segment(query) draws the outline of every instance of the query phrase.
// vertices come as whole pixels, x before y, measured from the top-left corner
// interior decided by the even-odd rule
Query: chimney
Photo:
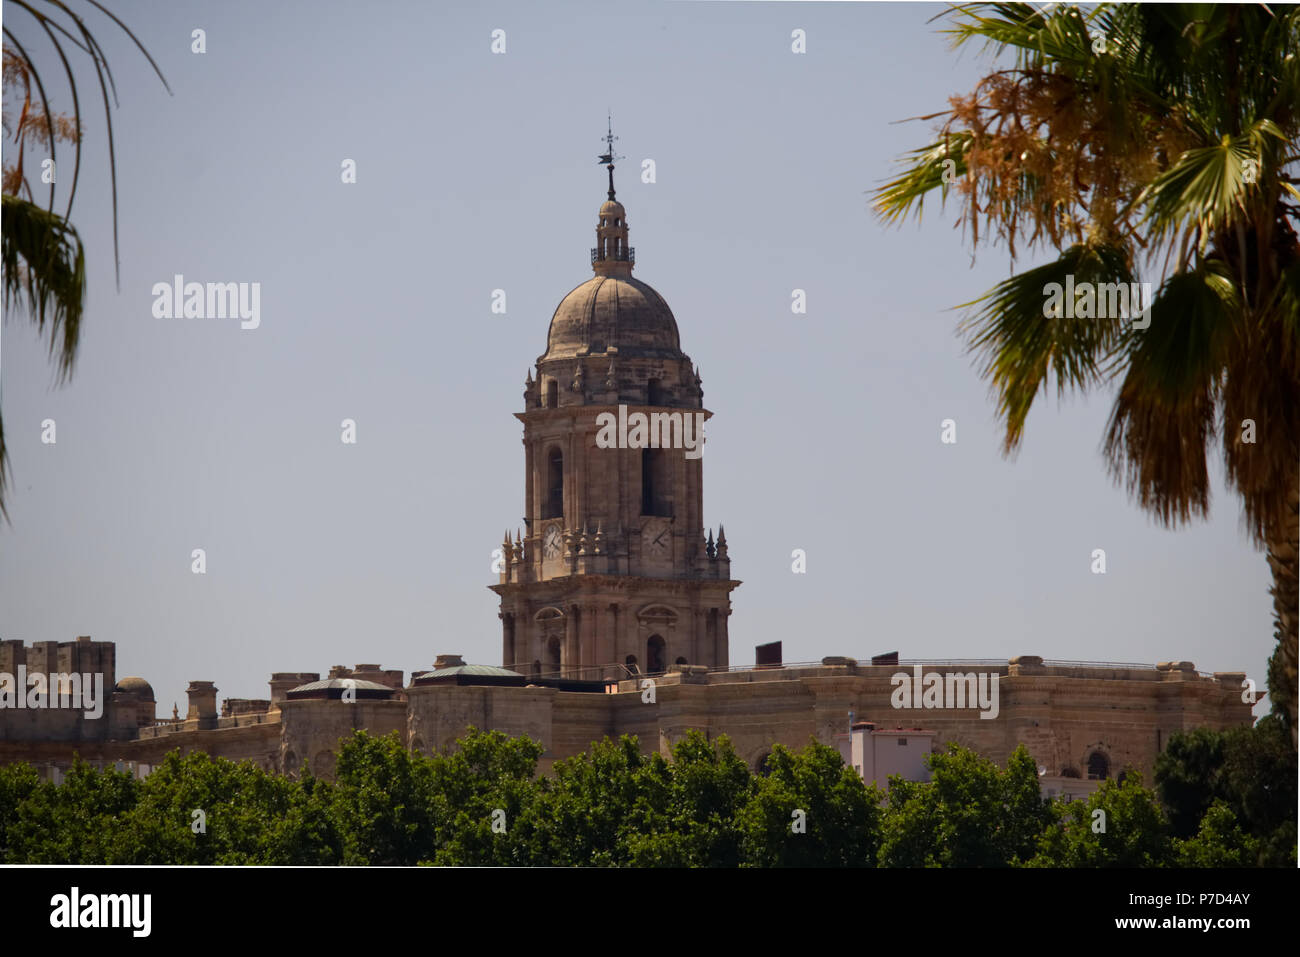
[[[755,647],[756,668],[772,667],[777,668],[782,667],[782,645],[780,641],[763,644]]]
[[[269,684],[271,691],[270,710],[274,711],[279,709],[281,704],[286,698],[288,692],[297,686],[319,680],[319,673],[272,673]]]
[[[436,657],[434,666],[434,670],[440,670],[446,668],[461,666],[466,665],[461,655],[457,654],[441,654]]]
[[[187,689],[189,708],[186,721],[188,730],[202,730],[215,728],[217,723],[217,715],[216,698],[218,690],[212,681],[191,681]],[[194,727],[188,727],[192,722]]]

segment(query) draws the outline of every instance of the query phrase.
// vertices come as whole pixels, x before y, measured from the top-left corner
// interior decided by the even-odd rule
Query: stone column
[[[503,667],[510,668],[514,667],[517,662],[517,654],[515,644],[514,613],[502,612],[498,614],[502,621],[503,639]]]
[[[565,620],[566,631],[562,664],[562,673],[568,677],[579,664],[579,634],[578,629],[579,605],[569,605],[565,610],[566,615]]]
[[[718,610],[718,639],[719,649],[716,662],[717,666],[725,668],[729,665],[729,644],[728,619],[731,612],[729,608],[725,607]]]

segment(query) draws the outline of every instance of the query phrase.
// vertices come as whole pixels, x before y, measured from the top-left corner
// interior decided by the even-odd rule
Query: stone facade
[[[1021,742],[1049,775],[1081,780],[1136,768],[1149,780],[1154,761],[1173,733],[1203,726],[1218,729],[1251,724],[1251,706],[1241,701],[1242,672],[1201,674],[1187,661],[1150,666],[1047,662],[1025,655],[1008,662],[920,662],[927,671],[998,674],[998,717],[981,719],[979,708],[895,708],[897,677],[918,662],[862,666],[849,658],[827,658],[826,663],[707,671],[703,666],[684,666],[660,675],[596,684],[570,682],[571,691],[521,676],[512,684],[480,684],[471,674],[455,684],[414,678],[407,687],[384,685],[360,676],[381,674],[376,665],[331,669],[338,680],[379,687],[384,697],[307,696],[282,686],[321,684],[314,673],[275,673],[268,709],[218,715],[212,682],[192,681],[188,716],[132,725],[108,709],[99,721],[80,720],[61,712],[0,710],[0,763],[24,759],[46,769],[67,769],[75,752],[94,763],[133,762],[147,770],[171,750],[202,751],[233,760],[250,760],[267,769],[296,774],[309,761],[314,773],[330,777],[340,740],[359,727],[378,735],[396,731],[408,747],[426,754],[447,748],[471,726],[533,737],[545,746],[540,771],[608,736],[637,734],[643,750],[664,753],[694,727],[712,739],[725,734],[755,771],[775,742],[797,749],[813,738],[834,747],[855,716],[885,731],[921,728],[932,733],[934,750],[956,741],[1002,764]],[[137,716],[139,701],[119,691],[109,706]],[[111,663],[112,644],[102,648]]]
[[[998,676],[997,716],[976,707],[898,709],[895,677],[913,662],[859,664],[850,658],[825,658],[820,664],[732,669],[727,622],[734,588],[725,533],[703,529],[703,463],[686,442],[684,423],[707,419],[699,371],[681,350],[676,320],[658,292],[631,276],[634,261],[624,207],[615,198],[611,161],[609,198],[600,208],[591,262],[595,276],[569,293],[551,319],[546,349],[525,383],[523,424],[525,528],[504,536],[499,582],[504,668],[466,665],[455,656],[441,656],[433,672],[411,676],[373,664],[333,668],[323,682],[317,673],[275,672],[265,699],[227,699],[219,714],[213,682],[192,681],[186,717],[156,718],[153,690],[140,678],[114,679],[115,648],[109,642],[0,642],[0,671],[101,672],[112,694],[98,720],[73,711],[0,709],[0,762],[26,759],[55,773],[77,754],[96,763],[134,762],[143,773],[173,749],[202,751],[288,773],[332,774],[340,740],[359,727],[381,735],[395,730],[409,748],[426,754],[448,747],[471,726],[535,738],[545,747],[541,771],[607,737],[636,734],[644,750],[665,752],[691,729],[727,736],[755,770],[776,742],[798,749],[814,738],[832,747],[856,717],[885,731],[925,727],[938,749],[955,740],[1000,763],[1022,742],[1047,773],[1068,780],[1099,779],[1133,766],[1147,774],[1172,733],[1200,726],[1221,729],[1251,723],[1251,706],[1241,701],[1242,673],[1202,675],[1185,661],[1152,666],[1049,662],[1027,655],[1006,662],[930,663],[923,666]],[[640,412],[683,441],[609,447],[598,442],[602,416],[621,425]]]

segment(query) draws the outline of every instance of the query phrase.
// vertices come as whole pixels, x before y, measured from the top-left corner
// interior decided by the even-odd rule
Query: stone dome
[[[674,316],[664,299],[653,288],[630,276],[597,276],[578,286],[564,298],[555,311],[549,328],[547,352],[542,359],[568,358],[591,354],[601,355],[616,349],[617,356],[681,359],[679,332]]]
[[[136,676],[128,676],[118,681],[113,691],[134,694],[146,701],[155,701],[155,696],[152,687],[144,678]]]
[[[600,208],[599,215],[602,219],[615,218],[625,220],[626,216],[625,210],[622,204],[616,200],[610,200],[606,201]]]

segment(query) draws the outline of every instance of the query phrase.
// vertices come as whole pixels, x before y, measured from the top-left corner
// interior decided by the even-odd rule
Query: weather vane
[[[607,115],[607,134],[604,138],[607,146],[607,151],[598,157],[598,163],[604,164],[609,172],[609,189],[608,196],[610,200],[614,200],[615,194],[613,182],[613,171],[615,167],[615,162],[626,157],[615,154],[613,144],[620,138],[612,134],[612,116]]]

